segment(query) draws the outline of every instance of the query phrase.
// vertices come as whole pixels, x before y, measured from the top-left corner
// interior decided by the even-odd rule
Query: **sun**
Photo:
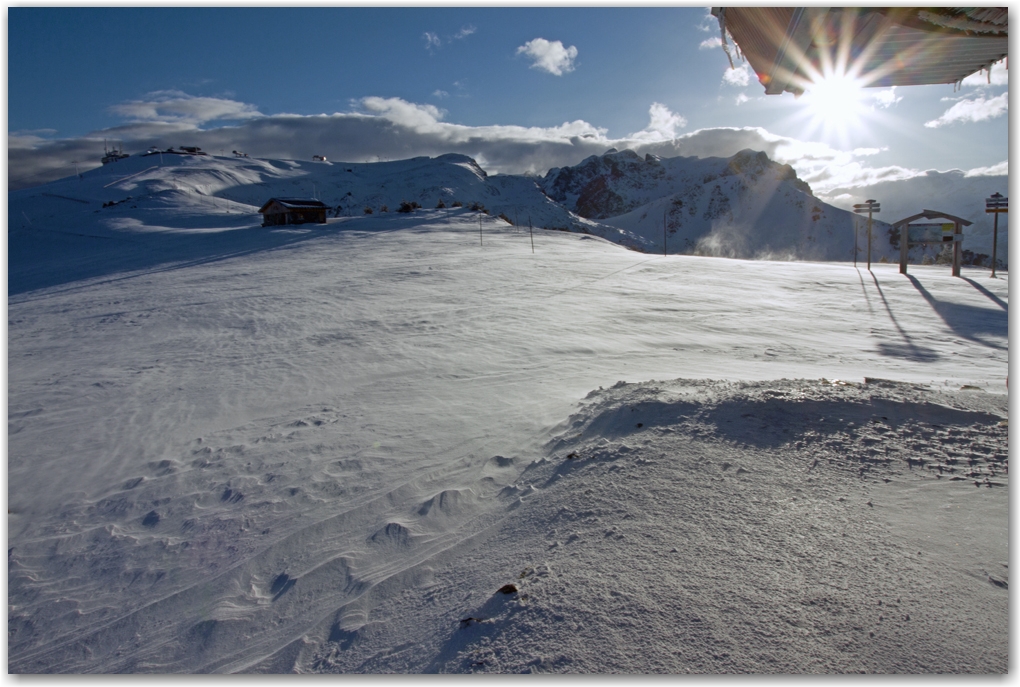
[[[806,87],[802,99],[814,127],[822,128],[828,134],[834,134],[842,139],[848,139],[851,132],[862,126],[862,121],[867,109],[864,104],[865,96],[863,83],[849,74],[841,73],[831,73],[820,76]]]

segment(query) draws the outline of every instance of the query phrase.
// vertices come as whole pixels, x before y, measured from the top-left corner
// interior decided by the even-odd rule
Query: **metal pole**
[[[484,245],[483,244],[482,239],[482,222],[481,213],[479,213],[479,226],[480,246]]]
[[[854,228],[855,232],[854,239],[854,267],[856,268],[857,264],[858,242],[858,230],[859,226],[857,222],[856,223],[856,216],[854,219]]]
[[[533,232],[532,223],[530,215],[529,216],[529,231],[531,239],[531,245],[533,253],[533,255],[535,251],[534,246]]]

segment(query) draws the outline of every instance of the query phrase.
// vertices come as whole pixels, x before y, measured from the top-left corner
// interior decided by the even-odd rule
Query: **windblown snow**
[[[123,160],[77,178],[9,194],[8,361],[8,664],[10,673],[218,672],[1001,673],[1008,671],[1008,275],[968,266],[954,279],[945,265],[853,267],[838,211],[826,205],[825,263],[656,254],[640,213],[661,219],[688,185],[648,191],[558,171],[543,179],[490,177],[463,155],[368,165],[148,156]],[[807,195],[784,170],[750,155],[729,178],[730,234],[704,218],[714,186],[678,208],[676,237],[737,238],[735,226],[759,226],[799,247],[804,229],[769,224]],[[314,196],[334,208],[327,224],[261,228],[257,208],[271,196]],[[741,232],[750,253],[778,248]],[[595,218],[613,193],[623,214]],[[616,165],[666,165],[613,153]],[[402,199],[422,203],[414,213],[394,212]],[[769,199],[760,181],[791,202]]]

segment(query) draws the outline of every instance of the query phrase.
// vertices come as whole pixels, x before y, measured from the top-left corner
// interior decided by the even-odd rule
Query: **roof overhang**
[[[957,83],[968,76],[1008,56],[1008,9],[991,7],[975,8],[932,8],[714,7],[711,13],[719,19],[723,35],[730,34],[769,95],[786,91],[799,95],[812,82],[829,73],[847,74],[869,87]]]
[[[969,226],[973,224],[971,221],[952,215],[938,211],[928,209],[924,209],[921,213],[916,214],[898,221],[891,225],[895,229],[919,219],[947,219],[963,226]]]

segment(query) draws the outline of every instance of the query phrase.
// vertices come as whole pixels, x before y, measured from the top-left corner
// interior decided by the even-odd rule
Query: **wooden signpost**
[[[999,192],[986,199],[986,213],[994,213],[993,243],[992,250],[992,268],[991,277],[995,278],[996,274],[997,248],[998,213],[1008,213],[1008,198],[1003,196]]]
[[[871,271],[872,237],[872,233],[873,213],[880,213],[880,203],[873,199],[870,199],[861,204],[854,204],[853,211],[858,214],[868,214],[868,220],[867,245],[868,263],[868,270]],[[855,264],[856,262],[856,237],[855,239]]]

